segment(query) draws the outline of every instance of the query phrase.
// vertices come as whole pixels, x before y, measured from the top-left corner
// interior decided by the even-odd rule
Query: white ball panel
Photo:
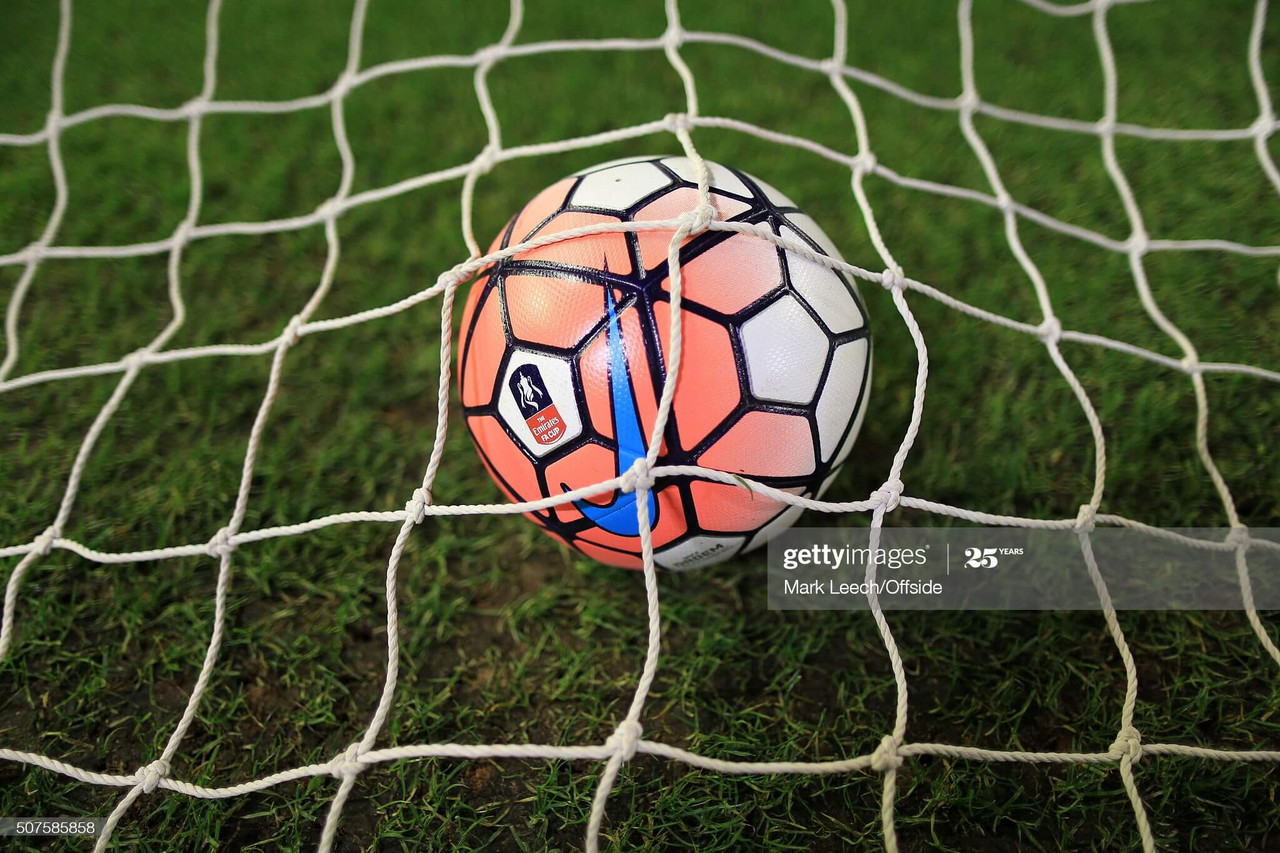
[[[752,175],[752,179],[769,200],[777,207],[796,207],[795,202],[772,185]]]
[[[865,403],[866,398],[869,394],[873,362],[872,358],[869,353],[865,365],[866,378],[865,383],[868,392],[864,396],[864,405],[860,406],[856,413],[854,423],[837,456],[834,464],[838,466],[847,459],[853,447],[862,426],[867,410]]]
[[[834,454],[846,427],[853,417],[868,360],[868,342],[865,337],[845,344],[837,348],[816,411],[818,427],[821,459],[825,462]]]
[[[642,199],[670,184],[668,176],[650,162],[633,162],[590,173],[584,177],[572,195],[571,204],[617,211],[623,211],[630,208]]]
[[[803,213],[793,212],[786,214],[785,218],[794,228],[810,238],[830,257],[840,260],[844,260],[843,256],[825,232],[811,217]]]
[[[782,402],[806,403],[812,400],[818,386],[828,351],[828,338],[794,297],[785,295],[742,325],[741,337],[751,389],[758,398]]]
[[[582,419],[576,403],[570,367],[566,361],[547,355],[517,350],[512,355],[505,372],[499,392],[498,403],[498,415],[527,448],[537,456],[542,456],[582,433]],[[538,441],[526,420],[511,388],[511,376],[518,368],[529,364],[535,365],[556,410],[564,424],[564,435],[550,444],[543,444]]]
[[[712,187],[749,198],[753,195],[743,182],[732,172],[722,165],[711,161],[706,161],[710,172]],[[673,171],[683,180],[697,184],[697,175],[691,160],[686,157],[674,157],[665,159],[661,162]]]
[[[837,334],[854,330],[863,326],[866,322],[849,286],[834,270],[802,256],[787,251],[786,259],[792,285],[832,331]]]
[[[717,536],[704,535],[696,536],[656,552],[653,557],[659,566],[672,571],[683,571],[711,565],[727,560],[739,551],[745,539],[738,536]]]

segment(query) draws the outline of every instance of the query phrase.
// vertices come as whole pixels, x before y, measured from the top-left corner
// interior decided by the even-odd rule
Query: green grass
[[[641,667],[646,630],[641,579],[562,551],[521,518],[433,519],[414,533],[400,570],[402,665],[396,704],[379,744],[602,741],[625,710]],[[332,757],[361,735],[373,710],[385,668],[383,574],[395,527],[365,523],[243,546],[234,556],[228,631],[210,689],[172,768],[176,779],[225,785]],[[664,647],[644,722],[647,736],[723,758],[817,759],[866,754],[892,725],[895,694],[886,651],[866,614],[768,612],[759,555],[712,570],[662,578]],[[94,770],[126,774],[157,755],[181,714],[209,637],[215,565],[208,557],[105,567],[57,550],[34,565],[20,593],[17,645],[0,672],[0,746],[39,752]],[[306,338],[288,354],[281,391],[262,442],[244,530],[354,509],[398,509],[421,477],[435,429],[439,304],[429,302],[385,320]],[[910,494],[1000,514],[1072,517],[1091,489],[1093,446],[1080,408],[1038,342],[911,296],[932,361],[924,423],[903,476]],[[1098,613],[889,613],[911,684],[908,740],[1039,750],[1105,751],[1118,728],[1125,673]],[[96,446],[64,535],[113,552],[205,541],[230,518],[248,431],[266,384],[268,358],[214,358],[146,368]],[[339,849],[577,849],[600,768],[596,763],[429,761],[380,766],[360,776],[338,835]],[[878,849],[880,777],[726,777],[644,757],[627,765],[609,802],[604,838],[619,849]],[[1131,850],[1138,837],[1116,767],[1001,765],[936,758],[909,760],[900,773],[896,819],[903,850]],[[1121,613],[1140,676],[1136,723],[1146,739],[1247,749],[1280,744],[1277,674],[1240,613]],[[1164,526],[1222,526],[1226,517],[1191,444],[1196,410],[1188,378],[1128,355],[1064,345],[1108,431],[1108,488],[1102,509]],[[1123,5],[1110,12],[1123,121],[1182,127],[1247,127],[1257,110],[1244,63],[1252,3]],[[62,136],[71,200],[58,244],[120,244],[167,237],[187,206],[186,126],[117,118],[72,127]],[[546,55],[503,61],[489,75],[506,146],[550,141],[647,121],[684,108],[681,82],[660,52]],[[15,374],[115,359],[148,342],[169,320],[164,256],[137,260],[45,260],[21,315],[22,353]],[[204,223],[303,215],[336,191],[340,164],[325,108],[286,116],[208,116],[203,127]],[[325,240],[312,231],[197,241],[183,253],[181,276],[190,316],[170,347],[265,341],[277,334],[319,281]],[[1280,207],[1247,142],[1177,144],[1121,139],[1117,148],[1153,236],[1277,243]],[[203,4],[77,4],[66,86],[68,111],[119,101],[176,107],[199,91]],[[487,140],[468,70],[391,76],[354,91],[346,104],[358,192],[470,159]],[[909,274],[984,308],[1038,323],[1034,291],[1010,253],[995,210],[868,182],[885,239]],[[457,181],[352,210],[339,221],[343,258],[321,318],[384,305],[423,288],[465,256]],[[1054,20],[1018,3],[986,0],[975,11],[979,89],[996,104],[1089,120],[1102,113],[1101,78],[1088,19]],[[0,397],[0,546],[31,540],[53,519],[75,451],[118,375],[35,385]],[[1280,365],[1276,259],[1169,252],[1146,258],[1154,296],[1206,359]],[[1162,850],[1266,850],[1280,845],[1275,767],[1144,757],[1136,775]],[[159,791],[135,804],[116,836],[127,849],[291,849],[315,845],[336,781],[325,777],[219,802]],[[307,13],[230,0],[223,14],[218,99],[280,99],[325,91],[344,65],[349,2],[312,3]],[[854,152],[851,119],[825,79],[730,47],[689,44],[681,51],[696,76],[704,114],[732,116]],[[978,118],[1013,196],[1064,220],[1124,240],[1128,225],[1094,139]],[[1065,326],[1180,355],[1143,312],[1123,258],[1024,221],[1019,228]],[[1246,525],[1280,527],[1276,387],[1257,379],[1208,376],[1211,445]],[[925,0],[898,8],[859,2],[850,12],[850,62],[935,96],[960,92],[955,8]],[[826,226],[851,262],[879,269],[841,167],[729,131],[696,130],[698,150],[782,186]],[[861,498],[881,482],[909,417],[916,354],[886,292],[864,288],[878,343],[871,408],[855,459],[832,494]],[[856,83],[879,161],[904,174],[989,191],[953,113],[926,111]],[[500,37],[507,7],[496,0],[430,7],[373,0],[363,65],[432,53],[467,53]],[[54,4],[25,2],[6,10],[0,33],[0,132],[32,132],[43,124],[57,20]],[[593,161],[678,147],[661,136],[500,164],[477,184],[475,230],[483,243],[540,187]],[[683,5],[684,26],[742,33],[817,59],[830,52],[830,9],[818,0],[784,10],[777,4]],[[37,238],[53,198],[44,148],[0,148],[0,255]],[[661,34],[661,3],[629,4],[624,15],[586,3],[529,2],[520,40]],[[0,762],[0,814],[107,814],[123,793]],[[498,500],[459,423],[452,425],[434,497],[443,503]],[[1263,67],[1280,102],[1280,15],[1267,27]],[[7,302],[20,270],[0,267],[0,300]],[[939,520],[901,509],[892,524],[936,524]],[[866,520],[805,516],[805,524],[866,524]]]

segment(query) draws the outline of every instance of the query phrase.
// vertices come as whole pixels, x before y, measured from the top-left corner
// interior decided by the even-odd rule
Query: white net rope
[[[1172,240],[1150,237],[1114,149],[1117,135],[1163,140],[1252,140],[1261,169],[1280,194],[1280,172],[1266,145],[1279,128],[1260,61],[1268,2],[1258,0],[1245,56],[1259,111],[1252,126],[1232,129],[1165,129],[1122,123],[1117,118],[1117,69],[1108,33],[1109,1],[1059,5],[1043,0],[1024,0],[1038,11],[1055,16],[1090,16],[1105,84],[1103,116],[1092,123],[1007,109],[982,101],[975,84],[971,0],[958,2],[962,92],[955,98],[930,97],[846,63],[847,15],[843,0],[834,0],[834,41],[830,57],[817,62],[738,35],[684,30],[676,0],[666,0],[667,30],[658,38],[515,43],[523,15],[522,0],[512,0],[508,25],[499,41],[470,55],[434,55],[361,68],[360,53],[368,0],[358,0],[351,23],[346,66],[327,92],[277,103],[215,100],[220,0],[211,0],[207,13],[203,85],[198,96],[174,110],[114,103],[67,115],[63,110],[63,84],[73,18],[72,0],[62,0],[47,123],[37,133],[0,135],[0,146],[45,146],[54,180],[55,203],[39,240],[0,261],[22,269],[5,314],[6,354],[0,366],[0,392],[87,375],[120,374],[119,381],[79,446],[57,515],[35,540],[0,548],[0,558],[19,558],[8,576],[0,635],[0,657],[11,650],[22,578],[40,558],[59,548],[100,563],[127,563],[207,554],[218,562],[214,615],[207,650],[184,711],[160,755],[130,776],[91,772],[43,755],[0,748],[0,759],[35,766],[90,784],[128,789],[112,811],[94,849],[105,850],[118,823],[137,799],[160,788],[199,798],[228,798],[319,775],[340,779],[320,839],[319,850],[331,849],[344,805],[360,773],[380,763],[422,758],[587,760],[604,762],[587,825],[585,849],[597,850],[606,801],[624,763],[641,753],[728,774],[831,774],[869,771],[883,775],[882,820],[885,849],[899,849],[893,818],[898,769],[906,759],[926,755],[999,762],[1116,764],[1130,800],[1144,851],[1156,846],[1132,767],[1141,757],[1176,756],[1231,762],[1280,761],[1280,751],[1233,751],[1170,743],[1143,743],[1133,721],[1137,690],[1136,667],[1091,550],[1089,534],[1095,524],[1121,525],[1203,548],[1234,552],[1243,608],[1266,653],[1280,665],[1280,652],[1254,610],[1246,552],[1279,544],[1249,537],[1209,448],[1205,373],[1236,373],[1280,383],[1280,373],[1259,366],[1201,361],[1192,342],[1161,311],[1148,284],[1143,257],[1161,251],[1211,251],[1280,259],[1280,245],[1253,246],[1220,239]],[[669,415],[680,362],[680,243],[708,229],[746,233],[888,289],[918,353],[918,369],[910,421],[881,486],[865,500],[825,503],[747,481],[767,497],[823,512],[870,513],[874,551],[886,513],[903,507],[984,524],[1075,530],[1127,679],[1120,728],[1109,747],[1090,753],[1003,751],[907,740],[908,684],[901,657],[879,604],[871,608],[891,664],[897,694],[895,724],[872,753],[845,760],[803,762],[725,761],[642,737],[641,716],[659,661],[660,615],[647,501],[637,499],[648,610],[648,646],[629,710],[604,743],[575,746],[440,743],[377,748],[376,741],[395,699],[399,658],[396,570],[413,528],[430,516],[522,513],[616,490],[647,492],[658,478],[680,475],[738,484],[740,478],[696,466],[656,466],[656,437],[647,457],[619,478],[552,498],[519,504],[437,505],[430,501],[448,424],[452,313],[457,287],[494,260],[585,234],[646,230],[670,231],[671,363],[652,435],[661,435]],[[363,737],[331,760],[224,787],[201,787],[172,777],[170,768],[208,687],[222,643],[234,552],[242,544],[357,522],[400,524],[386,568],[387,664],[384,686]],[[341,513],[283,526],[243,531],[256,457],[290,348],[303,337],[377,320],[438,297],[442,314],[436,439],[422,480],[402,511]],[[1096,458],[1093,491],[1074,519],[1034,519],[989,514],[904,495],[901,473],[921,423],[928,373],[927,345],[909,306],[908,294],[934,299],[958,311],[1039,339],[1080,405],[1091,429]],[[140,373],[149,366],[191,358],[269,356],[272,368],[248,439],[232,517],[207,542],[145,551],[104,553],[62,536],[95,445]],[[1230,533],[1221,543],[1187,539],[1125,517],[1098,513],[1106,481],[1106,446],[1101,423],[1087,394],[1059,349],[1062,340],[1098,346],[1154,362],[1189,377],[1197,404],[1194,447],[1219,496]],[[472,206],[478,178],[502,161],[597,146],[665,131],[674,135],[699,174],[700,205],[672,221],[593,226],[558,233],[483,256],[472,229]],[[651,122],[555,143],[506,147],[485,79],[494,65],[511,56],[581,51],[662,51],[683,82],[686,110]],[[69,127],[113,116],[186,123],[190,196],[186,214],[167,239],[130,245],[63,246],[56,243],[69,198],[59,136]],[[853,195],[885,271],[877,272],[835,261],[763,227],[713,220],[707,169],[692,140],[696,128],[725,128],[809,152],[850,169]],[[22,304],[44,258],[135,258],[166,254],[172,319],[149,344],[113,362],[50,370],[8,378],[19,356]],[[281,114],[328,106],[343,169],[336,193],[309,215],[269,221],[199,224],[202,197],[201,130],[203,116],[220,113]],[[276,337],[262,343],[165,349],[186,318],[179,264],[190,242],[226,235],[288,232],[323,227],[328,249],[322,275],[309,299]],[[906,275],[882,238],[863,185],[873,176],[909,189],[971,201],[1000,210],[1009,248],[1032,285],[1044,319],[1036,326],[978,308]],[[470,162],[352,195],[355,159],[344,124],[344,100],[353,89],[381,77],[443,67],[474,68],[474,86],[489,142]],[[333,282],[340,255],[339,220],[350,209],[461,178],[462,230],[470,256],[420,293],[382,307],[328,320],[311,320]],[[849,111],[858,147],[852,154],[742,121],[700,114],[695,77],[679,54],[683,43],[729,44],[825,76]],[[1127,213],[1131,236],[1122,242],[1058,219],[1013,200],[973,120],[974,114],[1098,138],[1106,170]],[[1061,328],[1043,278],[1018,236],[1022,219],[1126,256],[1142,307],[1182,354],[1177,359],[1118,340]],[[927,109],[953,112],[991,187],[987,193],[904,176],[877,161],[852,79]]]

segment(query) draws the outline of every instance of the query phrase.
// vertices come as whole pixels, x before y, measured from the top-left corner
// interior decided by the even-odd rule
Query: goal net
[[[1170,756],[1222,762],[1276,762],[1280,751],[1244,751],[1144,741],[1134,721],[1138,671],[1089,545],[1094,525],[1124,526],[1168,539],[1178,537],[1144,521],[1100,512],[1107,475],[1107,442],[1096,407],[1059,346],[1064,342],[1111,350],[1186,377],[1196,400],[1194,450],[1218,494],[1228,536],[1215,542],[1184,538],[1185,546],[1234,553],[1242,606],[1262,650],[1280,665],[1280,651],[1253,606],[1248,552],[1280,545],[1249,536],[1211,451],[1206,375],[1231,373],[1278,383],[1280,372],[1262,366],[1201,360],[1190,338],[1163,313],[1146,277],[1147,260],[1156,253],[1201,251],[1280,259],[1280,245],[1249,245],[1226,239],[1169,240],[1149,231],[1116,151],[1117,137],[1169,141],[1251,141],[1265,179],[1280,193],[1280,172],[1267,144],[1280,127],[1263,73],[1262,50],[1268,2],[1257,0],[1249,41],[1240,50],[1257,100],[1257,118],[1250,127],[1223,129],[1174,129],[1124,123],[1117,112],[1118,70],[1107,21],[1118,0],[1070,4],[1023,0],[1041,14],[1090,18],[1104,85],[1102,116],[1086,121],[1020,111],[984,101],[976,88],[971,0],[959,0],[956,17],[960,42],[959,95],[947,98],[926,95],[848,63],[848,16],[843,0],[834,0],[831,55],[816,61],[740,35],[686,29],[676,0],[666,0],[666,30],[649,38],[520,43],[523,2],[512,0],[508,25],[498,42],[466,56],[432,55],[364,67],[360,53],[369,0],[357,1],[350,25],[346,66],[321,94],[287,101],[230,101],[217,99],[220,0],[207,6],[202,89],[177,109],[117,103],[76,112],[64,111],[64,82],[74,17],[72,0],[62,0],[47,122],[36,132],[0,133],[0,146],[47,151],[56,198],[37,240],[0,260],[18,275],[5,312],[5,353],[0,368],[0,393],[87,376],[113,375],[117,383],[78,446],[57,513],[32,541],[0,542],[0,557],[10,561],[0,632],[0,655],[11,654],[23,611],[23,582],[42,558],[59,548],[94,562],[120,564],[206,556],[217,565],[213,618],[205,652],[183,713],[160,751],[130,775],[111,775],[68,764],[53,756],[0,748],[0,758],[122,792],[96,843],[101,851],[135,802],[161,789],[186,797],[231,798],[314,777],[338,778],[318,846],[331,849],[345,805],[361,773],[383,764],[421,758],[595,761],[601,768],[586,830],[585,849],[598,849],[607,799],[626,763],[641,754],[723,774],[879,774],[883,780],[881,816],[884,847],[899,849],[893,814],[900,766],[923,755],[985,762],[1112,765],[1122,780],[1145,851],[1157,847],[1134,769],[1135,762]],[[814,500],[748,481],[750,487],[769,498],[825,513],[866,513],[875,537],[889,513],[903,509],[984,524],[1076,531],[1098,595],[1098,605],[1124,667],[1126,686],[1119,730],[1107,734],[1110,746],[1091,753],[1012,751],[912,740],[908,730],[909,684],[906,668],[883,610],[872,600],[872,614],[890,662],[896,693],[894,722],[873,752],[845,760],[727,761],[677,746],[641,724],[660,660],[661,614],[646,499],[638,499],[649,639],[629,706],[605,742],[569,746],[532,743],[379,743],[397,698],[401,634],[397,596],[401,555],[417,527],[440,516],[523,513],[619,490],[646,492],[665,477],[690,476],[734,484],[741,478],[707,468],[658,466],[656,439],[647,458],[616,479],[551,498],[522,504],[439,505],[432,498],[449,426],[453,315],[458,288],[495,260],[580,235],[643,229],[669,231],[672,303],[679,304],[679,246],[685,238],[708,230],[737,231],[773,243],[888,291],[899,317],[878,316],[879,326],[900,321],[914,344],[917,367],[910,417],[873,493],[850,500]],[[386,675],[361,738],[332,760],[217,786],[192,784],[170,772],[211,684],[226,630],[228,600],[240,545],[353,524],[399,525],[385,567]],[[306,370],[288,355],[301,338],[382,320],[432,300],[442,315],[436,436],[420,483],[399,512],[348,512],[257,529],[245,529],[256,461],[285,370]],[[1093,486],[1072,518],[1022,518],[942,503],[910,494],[902,475],[921,425],[930,382],[928,341],[911,310],[915,300],[927,300],[1039,341],[1084,414],[1094,446]],[[64,536],[93,449],[141,374],[157,364],[217,357],[269,359],[268,379],[247,439],[233,513],[206,541],[145,551],[103,552]],[[669,133],[699,173],[700,205],[667,222],[608,224],[561,232],[485,255],[473,227],[473,210],[486,173],[503,162],[639,139],[657,133]],[[59,232],[70,201],[60,138],[72,126],[124,116],[186,126],[190,194],[186,212],[167,238],[128,245],[65,245]],[[493,68],[511,57],[579,51],[655,52],[664,55],[684,86],[684,110],[636,125],[552,143],[506,146],[487,80]],[[775,145],[781,157],[796,148],[848,170],[851,197],[880,259],[876,270],[836,261],[765,227],[714,220],[698,132],[708,127],[753,136]],[[24,373],[16,370],[24,343],[24,303],[44,262],[54,259],[135,258],[166,257],[172,321],[146,345],[111,361]],[[310,214],[267,221],[202,222],[202,123],[212,114],[282,114],[328,108],[342,170],[337,192]],[[306,302],[270,340],[180,348],[168,346],[187,317],[181,261],[191,245],[233,235],[264,235],[311,230],[322,232],[327,249],[323,272]],[[348,140],[343,103],[352,91],[379,79],[444,67],[470,69],[489,141],[466,162],[367,191],[353,192],[357,154]],[[942,286],[913,278],[883,236],[865,186],[875,180],[988,208],[1001,216],[1005,239],[1043,315],[1038,323],[1024,322],[966,302]],[[341,264],[339,223],[348,211],[449,182],[460,182],[461,228],[469,254],[420,292],[383,306],[329,319],[315,319]],[[849,112],[851,148],[842,151],[774,127],[706,114],[699,107],[698,80],[682,56],[682,47],[697,43],[730,45],[824,78]],[[1122,241],[1055,218],[1014,198],[981,131],[976,116],[1095,139],[1127,221],[1129,236]],[[1019,235],[1026,221],[1122,256],[1146,315],[1170,340],[1174,355],[1061,325],[1043,275]],[[923,109],[953,115],[989,186],[981,192],[901,174],[877,159],[874,138],[851,80]],[[665,429],[681,359],[679,310],[671,312],[671,370],[659,407],[655,437]]]

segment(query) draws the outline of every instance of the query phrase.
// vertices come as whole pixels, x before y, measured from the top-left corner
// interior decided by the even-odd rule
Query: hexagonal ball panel
[[[795,298],[787,294],[742,324],[741,336],[752,393],[760,399],[793,403],[806,403],[812,400],[819,384],[829,345],[827,335],[816,323]]]
[[[868,340],[863,338],[842,345],[837,349],[829,373],[816,409],[820,443],[820,455],[823,461],[830,459],[854,416],[854,408],[858,400],[868,362]]]
[[[752,193],[740,179],[732,172],[721,164],[710,161],[706,161],[710,174],[712,188],[722,190],[746,198],[751,198]],[[663,164],[677,174],[682,180],[696,184],[698,179],[696,171],[691,160],[686,157],[673,157],[662,160]]]
[[[615,166],[585,175],[569,201],[574,205],[621,212],[629,209],[642,199],[670,184],[669,177],[652,163],[641,162]]]
[[[792,286],[832,332],[838,334],[859,328],[865,324],[865,319],[859,309],[852,290],[841,275],[829,267],[788,251],[785,256]],[[791,236],[790,229],[783,228],[784,235]]]

